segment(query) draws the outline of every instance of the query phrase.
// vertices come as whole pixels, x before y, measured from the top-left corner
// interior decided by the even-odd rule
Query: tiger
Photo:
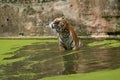
[[[60,18],[55,18],[49,25],[51,28],[55,30],[58,34],[59,49],[60,51],[71,50],[75,50],[79,49],[80,45],[81,42],[79,40],[72,26],[68,21],[66,21],[68,20],[63,17],[58,17]]]

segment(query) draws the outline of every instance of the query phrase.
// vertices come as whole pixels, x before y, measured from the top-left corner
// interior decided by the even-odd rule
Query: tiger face
[[[52,22],[51,22],[50,26],[51,28],[56,30],[57,33],[63,33],[69,29],[65,26],[67,26],[66,21],[62,16],[61,18],[57,18]]]

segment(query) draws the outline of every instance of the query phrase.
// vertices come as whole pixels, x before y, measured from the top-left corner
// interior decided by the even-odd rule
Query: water
[[[107,69],[113,69],[120,68],[120,47],[110,48],[100,48],[100,46],[96,46],[92,47],[88,46],[87,44],[91,42],[94,42],[94,40],[90,40],[86,39],[88,40],[82,40],[82,41],[84,45],[79,49],[81,50],[74,51],[70,51],[60,52],[58,49],[58,43],[35,43],[31,45],[25,46],[20,49],[19,50],[14,52],[15,56],[9,58],[5,58],[5,60],[9,60],[18,58],[25,57],[25,59],[24,60],[15,62],[11,64],[5,65],[0,66],[0,68],[4,70],[4,72],[0,74],[1,75],[2,75],[1,79],[4,80],[36,80],[44,77],[60,75],[66,74],[70,74],[83,73],[97,71]],[[13,54],[12,52],[11,54]]]

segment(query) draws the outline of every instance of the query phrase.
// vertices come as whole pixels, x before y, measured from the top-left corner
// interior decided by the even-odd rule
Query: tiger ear
[[[64,15],[62,18],[63,19],[65,19]]]

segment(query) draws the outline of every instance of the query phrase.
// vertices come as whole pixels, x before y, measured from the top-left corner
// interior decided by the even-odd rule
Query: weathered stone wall
[[[117,31],[120,32],[120,4],[119,6],[120,2],[119,0],[89,0],[91,1],[87,0],[66,0],[68,1],[70,5],[70,9],[69,9],[68,13],[72,13],[69,17],[73,18],[71,17],[74,16],[74,19],[78,21],[80,21],[84,24],[82,25],[86,25],[87,27],[88,34],[89,33],[95,35],[105,34],[109,32],[113,32],[113,33]]]
[[[1,3],[6,3],[19,4],[28,4],[37,3],[41,3],[53,1],[57,1],[55,0],[0,0]]]
[[[37,3],[31,4],[16,4],[4,3],[0,4],[0,36],[6,36],[4,37],[15,36],[46,36],[55,35],[52,30],[50,30],[49,26],[48,28],[49,23],[55,18],[58,17],[63,16],[62,12],[60,11],[54,10],[51,4],[54,2],[50,2],[52,3],[36,4]]]
[[[18,34],[19,26],[18,28],[19,24],[18,26],[19,22],[18,10],[19,9],[8,5],[3,5],[5,6],[1,6],[0,9],[0,36],[11,36],[17,34]]]
[[[48,36],[57,35],[49,28],[48,27],[49,23],[55,18],[58,17],[65,16],[73,26],[78,35],[83,35],[81,36],[88,35],[98,35],[105,34],[109,32],[120,32],[120,1],[118,0],[75,0],[12,0],[12,3],[11,0],[0,0],[0,36],[6,37],[13,36]]]

